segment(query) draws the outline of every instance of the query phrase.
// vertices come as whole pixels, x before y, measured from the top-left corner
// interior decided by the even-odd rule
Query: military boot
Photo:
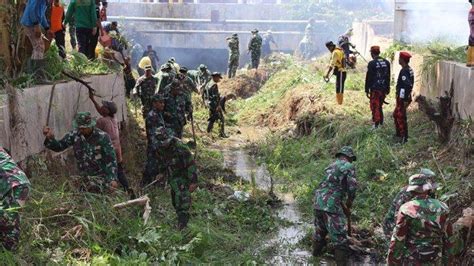
[[[207,133],[210,133],[211,132],[213,128],[214,122],[212,122],[210,121],[207,128]]]
[[[339,247],[335,249],[335,257],[336,265],[339,266],[344,266],[348,265],[348,259],[349,253],[347,249],[341,248],[340,249]]]
[[[326,245],[326,241],[317,241],[313,239],[312,242],[312,254],[314,257],[321,256],[323,254],[322,252],[324,248]]]
[[[224,138],[228,138],[228,137],[225,133],[224,129],[224,125],[221,125],[219,137]]]

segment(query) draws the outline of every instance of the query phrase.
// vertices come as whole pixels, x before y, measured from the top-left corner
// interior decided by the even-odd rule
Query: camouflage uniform
[[[227,39],[228,43],[229,56],[228,65],[228,77],[231,78],[235,76],[238,68],[239,66],[239,59],[240,55],[239,46],[239,39],[236,33],[232,37]]]
[[[158,93],[160,94],[164,94],[166,86],[168,86],[174,80],[175,76],[173,72],[171,72],[171,68],[173,68],[168,64],[166,64],[161,66],[161,70],[160,74],[156,76],[159,80],[158,85]]]
[[[157,175],[166,173],[166,167],[162,159],[159,155],[158,157],[159,141],[157,137],[161,134],[160,130],[165,128],[165,122],[163,116],[163,112],[159,111],[154,108],[148,113],[146,120],[146,131],[148,140],[147,151],[147,160],[143,176],[142,182],[142,186],[146,185],[152,182]],[[153,97],[153,101],[165,101],[164,97],[160,95],[156,95]]]
[[[454,246],[457,240],[453,233],[452,226],[448,221],[449,209],[447,205],[440,201],[430,197],[428,193],[434,189],[432,183],[423,175],[420,174],[410,177],[409,185],[406,191],[416,194],[414,198],[401,206],[397,216],[397,220],[390,244],[387,261],[389,265],[434,265],[449,264],[452,260],[452,255],[455,253]]]
[[[158,81],[159,80],[155,77],[151,76],[152,77],[147,77],[144,75],[137,80],[134,90],[139,96],[141,100],[142,104],[142,114],[145,119],[148,113],[151,109],[151,99],[155,93]]]
[[[252,32],[254,34],[249,43],[248,48],[248,49],[251,53],[251,58],[252,68],[256,69],[258,68],[261,54],[262,40],[261,36],[258,33],[256,30]]]
[[[344,213],[343,209],[344,199],[351,204],[354,199],[357,187],[356,175],[354,165],[344,158],[339,157],[343,155],[354,160],[356,159],[351,148],[347,146],[342,148],[340,152],[336,154],[337,160],[325,169],[325,176],[319,185],[315,192],[315,222],[314,248],[313,255],[319,255],[326,244],[325,237],[329,234],[330,241],[337,251],[345,252],[348,248],[347,229],[347,218]]]
[[[197,73],[196,82],[198,86],[203,86],[209,82],[212,78],[211,76],[211,72],[209,71],[205,65],[200,65],[199,71]]]
[[[89,112],[81,112],[76,115],[74,123],[76,129],[69,132],[60,140],[46,138],[44,143],[45,147],[54,151],[59,152],[63,151],[72,145],[77,163],[77,165],[82,177],[82,184],[86,190],[101,190],[111,182],[117,180],[117,163],[115,151],[110,138],[108,134],[96,128],[95,127],[95,120],[91,116]],[[86,137],[80,134],[79,128],[93,128],[92,134]]]
[[[26,199],[27,199],[30,187],[30,182],[25,174],[17,165],[6,151],[0,146],[0,229],[0,242],[6,250],[15,250],[19,242],[20,232],[20,217],[19,210]]]
[[[219,111],[218,109],[220,101],[220,94],[218,88],[218,84],[212,80],[208,82],[205,88],[205,97],[208,101],[209,111],[209,115],[207,131],[209,133],[212,131],[215,121],[219,120],[220,124],[220,134],[223,138],[225,136],[224,129],[224,117],[222,111]]]
[[[382,225],[384,232],[385,236],[390,240],[391,236],[392,236],[393,230],[396,224],[396,216],[401,206],[407,202],[413,199],[414,195],[413,193],[407,191],[408,187],[409,186],[405,186],[399,191],[393,200],[389,209],[386,215]],[[419,176],[426,179],[430,181],[433,186],[437,187],[435,180],[435,173],[429,169],[425,168],[421,168],[420,174],[411,176],[409,179],[411,179]]]
[[[168,182],[171,188],[171,195],[173,207],[175,208],[178,218],[178,223],[180,228],[186,227],[189,219],[189,210],[191,206],[191,194],[189,190],[190,184],[197,184],[197,169],[191,152],[187,146],[178,141],[173,148],[173,152],[169,155],[173,157],[167,159],[172,159],[167,161],[172,173],[168,178]]]
[[[171,128],[175,133],[177,138],[182,138],[183,129],[186,124],[186,115],[190,115],[192,112],[192,107],[191,103],[188,98],[183,92],[183,86],[179,83],[180,82],[176,80],[171,84],[170,83],[170,88],[164,90],[169,91],[166,95],[165,108],[164,116],[167,126]],[[180,93],[174,97],[171,92],[174,86],[179,86]]]

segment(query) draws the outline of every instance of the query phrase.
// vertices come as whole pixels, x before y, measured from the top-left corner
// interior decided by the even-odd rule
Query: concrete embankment
[[[11,149],[13,156],[16,160],[22,160],[32,155],[36,154],[44,150],[42,130],[46,123],[49,103],[52,87],[54,85],[37,85],[37,86],[21,90],[16,88],[14,93],[0,95],[0,145]],[[67,132],[72,129],[72,122],[76,113],[80,111],[90,111],[95,117],[99,116],[88,96],[88,91],[86,87],[73,81],[56,84],[52,104],[49,126],[53,128],[57,138],[61,137]],[[124,89],[124,81],[121,73],[88,77],[83,79],[91,85],[102,98],[96,98],[99,100],[113,100],[118,105],[118,111],[116,117],[119,122],[127,120],[127,112]]]

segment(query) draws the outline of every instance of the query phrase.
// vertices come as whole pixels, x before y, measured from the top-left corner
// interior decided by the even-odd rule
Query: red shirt
[[[50,30],[54,33],[63,30],[62,21],[63,23],[64,13],[64,9],[62,5],[56,6],[55,6],[53,2],[51,10],[51,23]]]

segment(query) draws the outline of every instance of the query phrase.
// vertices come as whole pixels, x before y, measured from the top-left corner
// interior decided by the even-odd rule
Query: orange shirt
[[[51,23],[50,30],[54,33],[63,30],[62,23],[64,15],[64,9],[62,5],[56,6],[53,3],[51,10]]]

